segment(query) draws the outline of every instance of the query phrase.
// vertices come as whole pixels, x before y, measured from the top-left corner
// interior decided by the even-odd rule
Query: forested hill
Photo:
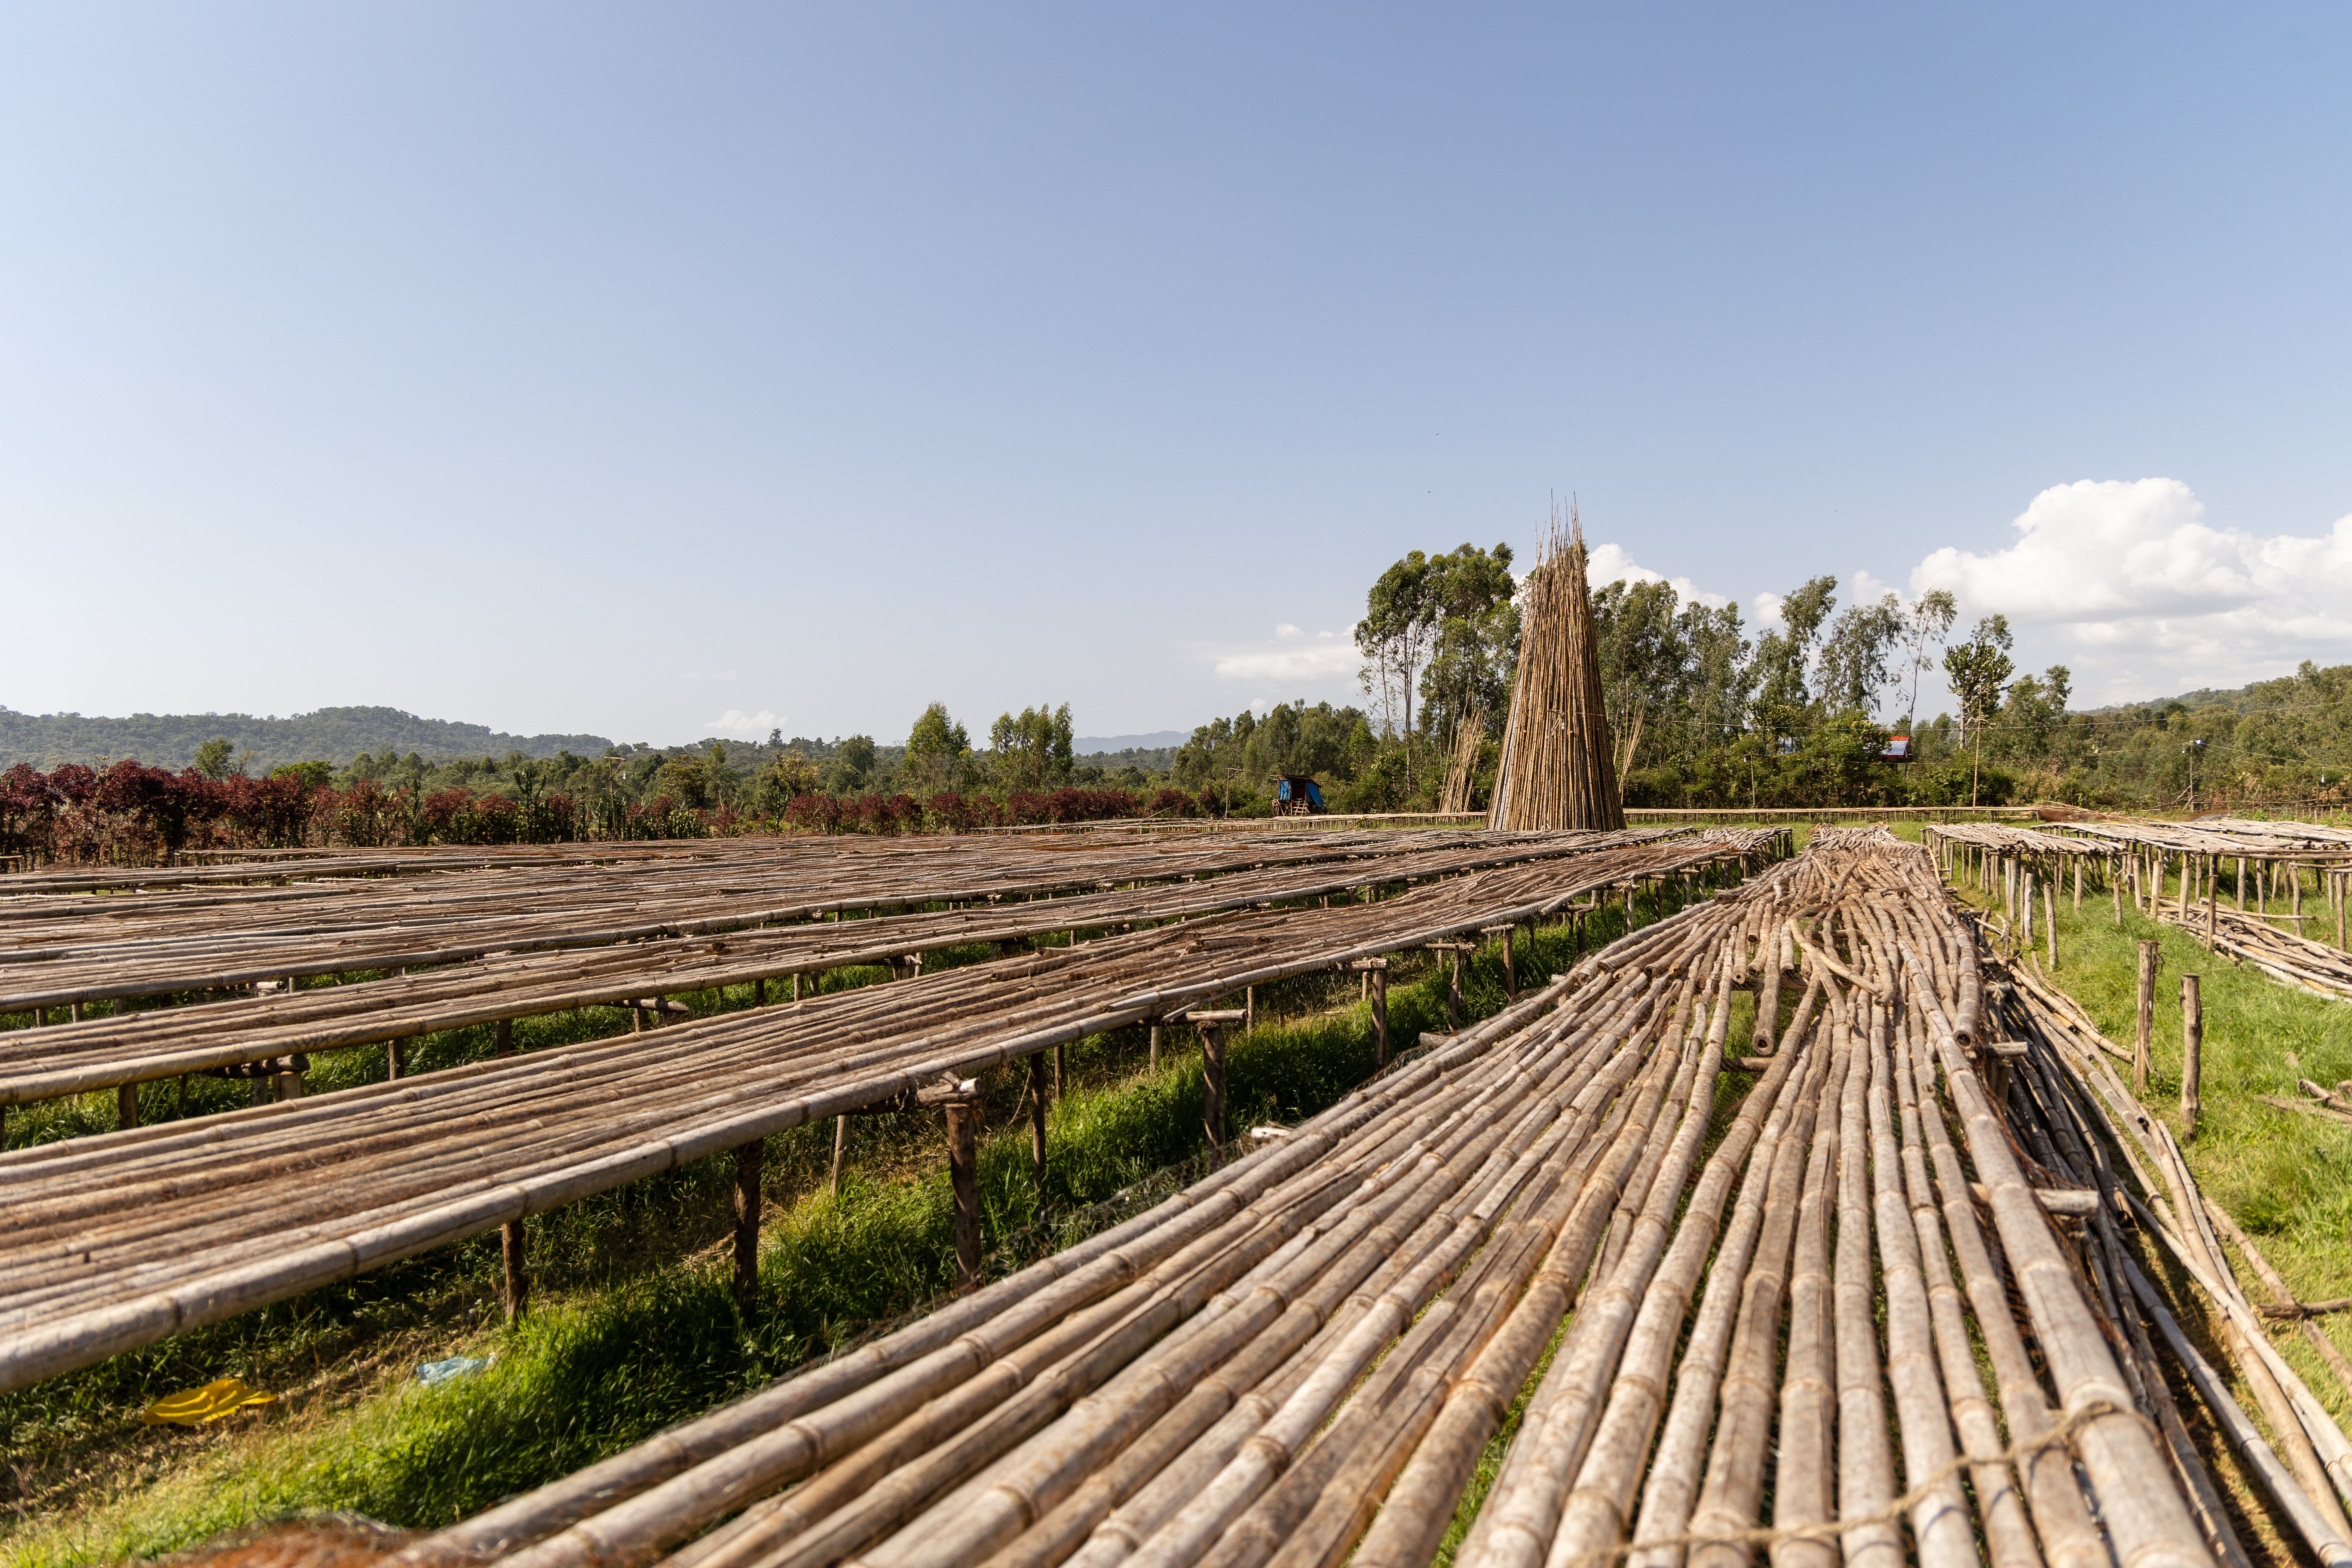
[[[75,714],[29,715],[0,708],[0,768],[27,762],[46,771],[67,762],[90,765],[128,758],[174,770],[193,764],[199,746],[223,737],[249,758],[247,771],[263,773],[279,763],[321,759],[341,767],[363,752],[404,755],[413,752],[430,762],[520,752],[531,757],[551,757],[562,750],[593,757],[613,745],[605,737],[585,734],[519,736],[492,731],[484,725],[425,719],[387,707],[341,707],[283,718],[258,718],[239,714],[164,715],[137,714],[125,718],[87,718]]]

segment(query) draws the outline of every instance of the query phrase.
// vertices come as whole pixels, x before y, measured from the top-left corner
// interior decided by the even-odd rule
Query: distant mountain
[[[317,759],[343,766],[361,752],[417,753],[428,761],[521,752],[532,757],[551,757],[561,751],[597,756],[614,744],[604,737],[585,734],[516,736],[475,724],[425,719],[388,707],[343,707],[279,719],[236,714],[169,715],[135,714],[127,718],[87,718],[78,714],[28,715],[0,708],[0,768],[27,762],[46,771],[66,762],[92,765],[129,758],[175,770],[192,764],[198,747],[217,737],[230,740],[253,773],[287,763]]]
[[[1191,739],[1191,731],[1171,731],[1106,737],[1076,737],[1072,742],[1074,755],[1082,758],[1095,755],[1181,746]]]

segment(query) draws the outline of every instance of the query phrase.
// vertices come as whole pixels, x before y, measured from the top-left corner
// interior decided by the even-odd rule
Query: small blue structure
[[[1327,809],[1318,784],[1312,777],[1300,775],[1280,775],[1276,779],[1274,812],[1276,816],[1319,813]]]
[[[1896,763],[1912,761],[1911,737],[1907,733],[1890,736],[1888,743],[1881,754],[1882,760]]]

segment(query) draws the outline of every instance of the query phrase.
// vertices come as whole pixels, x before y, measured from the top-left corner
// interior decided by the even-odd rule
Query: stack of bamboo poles
[[[2352,1365],[2242,1227],[2200,1188],[2166,1121],[2137,1100],[2105,1058],[2130,1058],[2070,998],[2019,969],[1992,986],[1993,1016],[2026,1047],[2008,1085],[2011,1119],[2034,1131],[2032,1154],[2053,1179],[2071,1182],[2083,1196],[2091,1235],[2080,1249],[2084,1265],[2128,1334],[2127,1373],[2159,1426],[2177,1469],[2200,1479],[2188,1429],[2167,1387],[2163,1366],[2168,1362],[2197,1397],[2281,1534],[2326,1565],[2352,1564],[2352,1440],[2270,1340],[2265,1317],[2290,1321],[2327,1366],[2340,1398],[2352,1398]],[[2188,1303],[2159,1288],[2177,1269],[2193,1287],[2237,1385],[2251,1396],[2263,1419],[2257,1426],[2179,1321]],[[2209,1481],[2195,1497],[2221,1563],[2242,1568],[2248,1561]],[[2256,1277],[2269,1300],[2259,1309],[2242,1287],[2222,1244],[2225,1237]]]
[[[408,1547],[411,1564],[491,1559],[520,1568],[1034,1565],[1426,1564],[1462,1518],[1457,1563],[1732,1568],[1766,1545],[1776,1563],[1970,1568],[1981,1550],[1996,1568],[2195,1568],[2234,1558],[2197,1453],[2165,1437],[2110,1293],[2090,1288],[2082,1236],[2053,1222],[2033,1160],[2058,1135],[2041,1103],[1988,1087],[2000,1065],[1976,943],[1922,852],[1884,835],[1827,831],[1803,855],[1618,942],[1490,1023],[1449,1039],[1150,1212],[827,1363]],[[1463,1503],[1508,1409],[1524,1394],[1524,1416],[1475,1511]],[[1725,1059],[1737,993],[1753,985],[1762,1018],[1747,1062]]]
[[[1623,805],[1605,710],[1581,528],[1572,513],[1564,531],[1556,515],[1525,588],[1520,654],[1488,824],[1495,828],[1622,828]]]
[[[1444,814],[1467,813],[1472,810],[1474,779],[1477,760],[1485,739],[1486,717],[1484,710],[1473,710],[1457,719],[1454,742],[1439,809]]]
[[[2210,902],[2181,911],[2173,908],[2160,908],[2158,919],[2187,930],[2214,952],[2242,963],[2251,963],[2280,984],[2330,998],[2352,998],[2352,953],[2278,928],[2263,916]]]
[[[1777,834],[1656,843],[1460,876],[1383,901],[1232,914],[683,1025],[661,1032],[657,1052],[634,1037],[530,1054],[245,1110],[0,1152],[0,1197],[11,1222],[0,1237],[0,1389],[16,1387],[174,1333],[824,1118],[901,1100],[1089,1036],[1179,1016],[1223,994],[1553,913],[1601,889],[1678,872],[1729,874],[1760,859]]]
[[[1370,846],[1352,858],[1232,871],[1219,877],[1023,901],[985,902],[941,911],[793,924],[726,933],[488,958],[375,979],[0,1032],[0,1107],[289,1057],[403,1040],[430,1033],[588,1006],[626,1006],[660,994],[754,984],[849,965],[892,963],[916,953],[1183,919],[1267,903],[1359,894],[1364,889],[1657,841],[1672,835],[1652,828],[1615,834],[1478,836],[1431,849],[1421,836],[1391,836],[1397,843]],[[121,982],[136,981],[142,955],[133,947],[117,955]]]
[[[547,868],[496,868],[398,880],[0,901],[0,1012],[249,985],[258,981],[460,962],[496,952],[546,952],[732,931],[826,914],[1017,898],[1465,845],[1467,833],[1265,834],[1244,841],[1199,834],[902,840],[837,838],[771,845],[730,840],[730,851],[707,859]]]

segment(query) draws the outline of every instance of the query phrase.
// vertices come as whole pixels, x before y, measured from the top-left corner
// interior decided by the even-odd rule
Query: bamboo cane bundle
[[[1623,807],[1603,699],[1581,527],[1572,514],[1563,531],[1557,516],[1538,548],[1538,564],[1528,579],[1518,664],[1488,825],[1496,828],[1570,827],[1617,828],[1624,824]]]
[[[1474,775],[1485,737],[1486,715],[1483,709],[1475,709],[1460,716],[1457,721],[1454,742],[1439,808],[1443,813],[1465,813],[1472,810]]]
[[[2352,999],[2352,954],[2294,932],[2284,931],[2258,913],[2217,907],[2210,909],[2191,909],[2184,915],[2169,909],[2158,912],[2161,922],[2181,927],[2210,944],[2218,952],[2254,965],[2282,984],[2326,996]]]

